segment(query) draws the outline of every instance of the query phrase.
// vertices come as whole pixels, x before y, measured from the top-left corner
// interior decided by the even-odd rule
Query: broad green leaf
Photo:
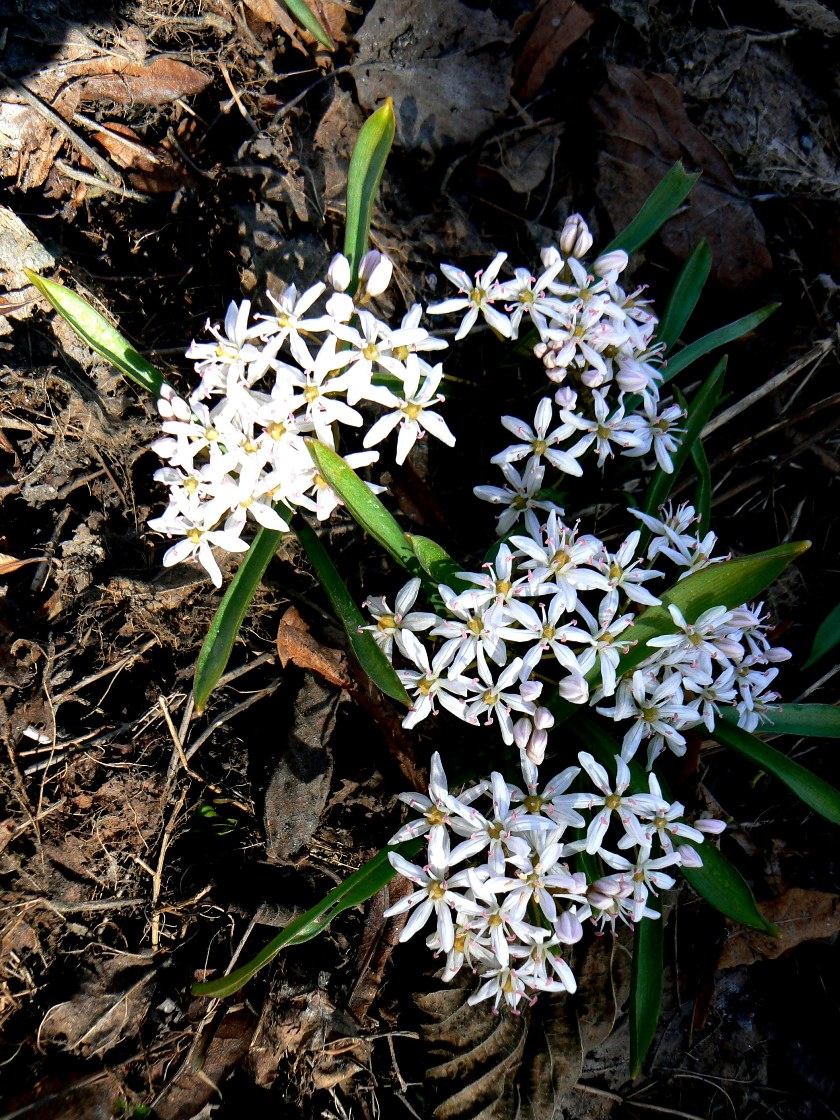
[[[753,330],[779,308],[780,304],[771,304],[708,334],[693,342],[667,358],[663,371],[663,383],[667,382],[704,355],[714,350],[727,345]]]
[[[351,649],[362,668],[371,680],[382,692],[409,707],[410,701],[392,665],[374,639],[370,631],[358,629],[370,622],[362,614],[343,582],[328,552],[315,532],[304,521],[295,525],[295,531],[329,600],[347,635]]]
[[[697,476],[694,505],[698,516],[698,534],[702,539],[709,531],[711,520],[712,486],[711,471],[701,438],[697,438],[691,446],[691,455]]]
[[[462,569],[441,546],[429,538],[419,535],[405,534],[419,564],[435,585],[443,584],[458,592],[466,589],[470,586],[456,574]]]
[[[809,667],[833,650],[840,642],[840,603],[830,613],[818,628],[812,648],[803,668]]]
[[[644,919],[635,924],[631,976],[629,1015],[630,1039],[630,1075],[634,1078],[639,1074],[642,1064],[655,1035],[661,1013],[664,984],[664,923],[660,900],[651,894],[646,905],[660,914],[658,919]]]
[[[644,513],[653,514],[665,501],[680,473],[718,401],[726,368],[727,360],[725,355],[718,363],[689,406],[680,445],[671,456],[673,470],[669,473],[658,467],[654,473],[648,486],[642,507]],[[650,535],[649,531],[643,531],[640,548],[645,548]]]
[[[704,863],[701,868],[680,867],[680,871],[695,891],[706,901],[726,916],[738,923],[778,937],[778,928],[764,917],[758,908],[749,885],[734,865],[711,843],[696,844],[689,840],[680,841],[696,849]]]
[[[667,352],[676,343],[689,320],[696,306],[709,275],[712,261],[711,252],[707,243],[703,240],[693,251],[683,266],[673,288],[657,328],[657,340],[665,343]]]
[[[715,727],[714,736],[718,741],[751,760],[764,771],[779,779],[809,807],[833,823],[840,824],[840,792],[819,777],[755,735],[724,720],[717,720]]]
[[[303,0],[281,0],[296,20],[319,42],[329,50],[334,50],[335,46],[326,30],[316,15]]]
[[[282,532],[260,527],[243,561],[223,597],[201,649],[196,667],[193,685],[194,702],[198,713],[203,712],[209,697],[225,669],[243,620],[263,576],[283,536]],[[278,512],[286,521],[292,514],[285,507],[277,505]]]
[[[318,904],[291,922],[254,958],[226,976],[219,979],[194,985],[192,991],[194,995],[221,998],[235,994],[285,947],[306,942],[321,933],[340,913],[371,898],[390,882],[396,873],[388,860],[388,853],[394,851],[408,858],[420,848],[422,840],[416,839],[385,849],[333,890]]]
[[[414,552],[399,524],[378,498],[344,460],[332,449],[312,438],[307,438],[306,442],[313,460],[321,476],[342,500],[357,523],[401,565],[415,575],[423,574]]]
[[[97,311],[81,296],[61,284],[41,277],[25,268],[26,276],[87,345],[135,383],[157,397],[166,383],[161,373],[131,346],[129,342]]]
[[[653,652],[646,645],[648,640],[659,635],[675,633],[676,627],[667,608],[670,603],[676,605],[690,624],[703,612],[718,605],[733,609],[757,597],[795,559],[810,547],[810,541],[785,543],[767,551],[709,566],[676,583],[661,596],[662,605],[647,608],[637,617],[636,623],[621,634],[621,641],[633,641],[637,643],[622,659],[617,671],[620,675],[634,668]]]
[[[354,148],[348,173],[344,254],[350,262],[352,279],[350,289],[351,295],[355,290],[360,262],[368,247],[372,210],[387,159],[395,134],[395,119],[392,99],[388,98],[383,105],[370,116],[361,129]]]
[[[602,252],[606,253],[616,249],[623,249],[629,254],[643,246],[678,210],[699,178],[701,173],[687,174],[681,162],[677,162],[665,176],[650,195],[635,218]]]
[[[827,704],[805,704],[791,703],[782,705],[776,710],[770,710],[765,713],[766,718],[759,729],[762,733],[785,734],[823,738],[840,738],[840,708]],[[737,711],[727,708],[722,710],[722,715],[731,723],[737,722]]]

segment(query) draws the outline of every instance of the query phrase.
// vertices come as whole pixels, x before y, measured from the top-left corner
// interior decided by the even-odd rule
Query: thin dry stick
[[[160,938],[160,925],[161,913],[157,907],[161,889],[163,870],[167,851],[172,838],[179,815],[187,796],[187,790],[184,790],[165,827],[156,868],[152,874],[152,894],[151,903],[153,910],[151,929],[151,940],[153,952],[158,949]]]
[[[270,695],[279,688],[281,681],[277,682],[263,689],[222,714],[213,721],[190,747],[185,752],[187,760],[191,759],[196,752],[218,728],[255,703]]]
[[[0,69],[0,78],[17,94],[21,97],[68,139],[75,148],[88,159],[91,163],[111,185],[121,186],[121,176],[99,153],[83,140],[73,128],[54,110],[24,84],[8,76]]]
[[[113,664],[81,680],[68,689],[53,698],[53,705],[56,707],[73,695],[87,686],[105,677],[118,672],[127,667],[151,648],[158,643],[157,639],[151,639]]]
[[[221,64],[220,69],[225,82],[229,89],[240,114],[255,134],[259,131],[258,127],[244,105],[239,94],[230,77],[229,72],[225,64]]]
[[[628,1107],[645,1109],[666,1115],[677,1117],[683,1120],[706,1120],[703,1117],[668,1107],[653,1104],[635,1099],[630,1100],[610,1091],[604,1090],[578,1082],[573,1089],[589,1094],[603,1097],[616,1103]]]
[[[837,337],[830,337],[819,342],[805,355],[792,363],[788,367],[727,409],[708,423],[703,430],[702,439],[726,424],[750,407],[774,391],[813,362],[820,362],[837,344]]]

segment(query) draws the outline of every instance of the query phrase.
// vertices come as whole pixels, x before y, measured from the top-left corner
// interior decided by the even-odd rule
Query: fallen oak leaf
[[[149,193],[162,193],[175,190],[192,181],[192,177],[183,163],[165,143],[153,148],[146,145],[134,131],[127,125],[118,122],[100,126],[93,137],[110,155],[114,163],[126,170],[132,186]]]
[[[522,50],[514,65],[514,94],[519,100],[528,101],[539,93],[551,72],[568,49],[589,30],[594,22],[594,16],[574,0],[547,0],[538,13]]]
[[[276,646],[281,665],[284,669],[289,662],[301,668],[311,670],[330,683],[343,688],[352,688],[352,680],[348,670],[345,656],[338,650],[324,646],[311,636],[308,626],[294,607],[289,607],[280,620],[276,640]]]
[[[679,259],[685,259],[703,239],[710,245],[717,280],[728,289],[752,284],[768,272],[773,264],[766,246],[764,231],[722,154],[688,119],[679,89],[665,76],[616,65],[608,66],[608,80],[592,100],[593,115],[602,129],[602,147],[598,157],[598,193],[616,230],[625,227],[667,172],[678,160],[703,173],[682,210],[663,227],[660,236],[665,247]]]
[[[201,93],[212,82],[209,76],[178,60],[160,55],[143,64],[126,59],[112,59],[110,72],[77,79],[81,101],[109,100],[120,105],[142,104],[159,105]]]
[[[804,941],[824,938],[840,931],[840,897],[832,893],[795,888],[791,888],[776,899],[758,903],[761,913],[779,929],[779,936],[775,937],[742,927],[735,928],[724,946],[717,964],[718,970],[752,964],[759,960],[776,958]]]
[[[0,553],[0,576],[8,575],[27,565],[44,561],[46,557],[41,556],[24,559],[18,559],[8,554]]]

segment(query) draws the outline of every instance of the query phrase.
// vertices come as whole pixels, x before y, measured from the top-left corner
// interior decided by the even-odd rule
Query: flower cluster
[[[166,464],[154,477],[169,488],[169,505],[163,515],[148,522],[153,529],[180,540],[164,555],[165,566],[196,557],[218,586],[223,580],[211,546],[238,553],[249,547],[241,536],[249,520],[272,529],[288,529],[281,507],[306,509],[323,521],[340,502],[314,467],[304,440],[310,434],[334,448],[338,429],[362,429],[366,422],[358,406],[369,402],[383,413],[365,432],[361,451],[346,457],[351,466],[371,465],[380,455],[372,449],[397,429],[396,461],[402,463],[417,440],[428,433],[451,446],[456,440],[435,407],[441,400],[442,365],[431,365],[422,355],[448,346],[419,325],[423,309],[416,303],[394,329],[363,306],[386,289],[392,274],[391,262],[375,251],[361,261],[359,290],[354,301],[347,293],[351,273],[347,260],[340,255],[333,260],[326,279],[301,293],[291,284],[279,299],[269,296],[275,310],[252,321],[249,301],[229,306],[223,329],[208,325],[213,341],[192,344],[186,355],[194,360],[201,380],[187,402],[168,388],[158,402],[164,436],[152,446]],[[319,314],[314,308],[332,290]]]
[[[515,1013],[522,998],[532,1001],[540,991],[576,991],[575,977],[563,954],[583,936],[583,923],[590,921],[600,928],[660,918],[659,911],[648,904],[650,896],[674,886],[674,879],[662,869],[702,864],[695,847],[707,833],[720,833],[725,825],[716,819],[685,823],[683,805],[666,801],[655,777],[651,774],[649,793],[628,793],[631,775],[625,762],[617,756],[615,784],[591,754],[581,751],[578,766],[569,766],[541,788],[537,766],[522,756],[523,787],[507,783],[499,772],[456,795],[451,794],[438,753],[432,756],[429,795],[403,793],[399,797],[422,815],[405,825],[391,840],[392,845],[426,836],[428,852],[421,864],[413,864],[396,852],[388,854],[394,869],[416,887],[385,912],[386,916],[411,912],[399,939],[403,942],[435,920],[426,944],[438,955],[445,955],[443,979],[449,981],[465,966],[481,974],[483,983],[469,999],[471,1005],[492,997],[496,1010],[504,1003]],[[570,861],[582,851],[599,858],[610,871],[590,881],[582,870],[571,870]],[[603,847],[609,836],[617,852]]]
[[[507,254],[499,252],[488,267],[471,278],[463,270],[444,264],[441,271],[458,288],[459,296],[428,307],[429,315],[465,312],[454,339],[465,337],[481,316],[499,336],[516,339],[526,317],[539,340],[533,349],[554,389],[560,423],[549,433],[553,416],[549,397],[542,401],[533,426],[508,415],[501,421],[520,441],[495,457],[513,491],[531,498],[542,485],[545,461],[565,474],[581,475],[580,457],[593,446],[600,466],[616,452],[633,458],[653,453],[662,469],[671,473],[683,413],[678,405],[660,406],[661,346],[654,341],[657,320],[639,288],[629,294],[617,283],[629,260],[623,249],[601,255],[587,269],[581,260],[591,249],[592,237],[580,214],[569,217],[559,237],[559,245],[541,250],[542,271],[536,277],[524,268],[515,268],[513,280],[498,279]],[[511,465],[527,457],[522,474]],[[629,394],[636,396],[628,410]]]
[[[594,535],[583,535],[563,521],[562,510],[553,507],[542,521],[532,509],[525,512],[523,530],[497,546],[495,557],[481,572],[459,571],[460,590],[441,584],[437,588],[442,607],[438,612],[413,611],[422,584],[415,578],[400,591],[393,613],[384,598],[367,600],[374,621],[368,628],[389,658],[409,662],[397,672],[413,701],[403,726],[412,727],[441,707],[470,724],[497,722],[505,744],[515,743],[535,764],[542,762],[554,716],[540,703],[545,679],[556,680],[559,693],[567,702],[595,705],[599,713],[626,726],[620,753],[629,762],[645,744],[648,768],[665,748],[680,756],[686,749],[685,730],[703,725],[711,732],[723,706],[735,707],[739,725],[752,730],[778,695],[768,690],[778,671],[773,664],[791,656],[786,649],[771,647],[761,606],[706,610],[690,625],[676,606],[669,607],[674,632],[647,640],[648,653],[629,671],[621,674],[621,659],[634,643],[624,635],[634,623],[634,608],[660,604],[650,585],[670,586],[676,578],[716,562],[714,533],[701,538],[690,531],[696,519],[693,507],[685,505],[659,519],[637,512],[651,540],[641,553],[641,530],[634,530],[614,552]]]

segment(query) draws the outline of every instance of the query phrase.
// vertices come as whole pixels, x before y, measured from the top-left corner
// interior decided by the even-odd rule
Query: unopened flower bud
[[[628,261],[628,255],[624,250],[618,249],[611,252],[603,254],[596,259],[592,266],[592,271],[598,276],[603,278],[612,275],[616,276],[626,268]]]
[[[576,406],[578,396],[577,392],[569,386],[563,386],[555,392],[554,399],[555,403],[562,409],[569,411],[573,411]]]
[[[383,293],[387,288],[391,280],[393,272],[393,265],[389,258],[376,250],[370,250],[362,259],[359,269],[359,279],[369,297],[375,297]]]
[[[536,766],[541,765],[544,760],[548,739],[547,732],[543,730],[535,729],[529,741],[526,753],[528,758]]]
[[[575,704],[586,704],[589,698],[589,689],[588,684],[585,679],[580,673],[572,672],[558,684],[558,691],[563,698],[569,702]]]
[[[649,386],[649,380],[644,367],[633,361],[629,360],[622,364],[616,376],[616,381],[622,392],[641,393]]]
[[[694,822],[694,827],[700,831],[707,834],[718,835],[724,831],[726,827],[726,823],[720,820],[711,818],[700,818]]]
[[[328,314],[338,322],[344,323],[348,322],[355,312],[355,306],[351,297],[343,292],[335,292],[327,301],[325,307]]]
[[[580,379],[583,384],[590,388],[596,388],[605,383],[607,377],[604,371],[595,367],[588,367],[581,375]]]
[[[334,290],[340,292],[344,292],[348,287],[351,281],[351,270],[349,261],[344,255],[339,253],[334,256],[329,266],[327,273],[327,280]]]
[[[574,915],[566,910],[554,924],[554,932],[557,937],[562,943],[569,944],[574,944],[581,940],[583,933],[583,928],[579,919]]]
[[[604,877],[597,880],[591,884],[591,890],[603,895],[614,897],[619,896],[622,892],[622,885],[616,878],[610,877]]]
[[[543,247],[540,253],[540,258],[544,269],[547,270],[559,264],[562,259],[560,252],[555,246]]]
[[[580,214],[573,214],[567,218],[559,239],[559,244],[561,252],[568,256],[579,258],[585,256],[592,246],[593,240],[586,223]]]
[[[527,718],[523,717],[515,722],[512,729],[515,744],[520,751],[525,751],[528,745],[532,730],[532,724]]]
[[[703,866],[702,859],[697,851],[689,845],[683,845],[675,849],[679,852],[681,866],[691,868],[699,868]]]
[[[555,717],[549,709],[545,707],[538,707],[533,717],[535,728],[542,730],[547,730],[554,726],[555,722]]]
[[[533,702],[538,699],[541,694],[543,686],[541,681],[537,681],[530,680],[523,682],[520,686],[520,694],[524,702]]]

